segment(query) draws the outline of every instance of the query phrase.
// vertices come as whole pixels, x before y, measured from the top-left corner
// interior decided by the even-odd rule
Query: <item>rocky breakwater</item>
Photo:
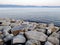
[[[25,21],[21,20],[9,19],[10,18],[6,19],[8,18],[2,18],[4,19],[0,19],[0,45],[59,45],[60,39],[60,28],[54,25],[53,23],[49,24],[42,23],[30,22]]]

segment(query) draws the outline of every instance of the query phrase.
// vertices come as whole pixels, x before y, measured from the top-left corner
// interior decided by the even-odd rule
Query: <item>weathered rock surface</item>
[[[45,45],[53,45],[51,42],[47,41],[46,43],[45,41]]]
[[[0,31],[3,30],[4,26],[0,26]]]
[[[52,36],[48,37],[48,42],[49,40],[52,44],[56,45],[59,45],[59,39],[55,37],[50,37]]]
[[[59,34],[55,32],[54,32],[49,36],[59,38]]]
[[[25,34],[28,39],[32,39],[41,41],[43,41],[41,42],[46,41],[47,37],[44,33],[35,31],[29,31],[25,32]]]
[[[14,45],[59,45],[59,40],[60,40],[60,28],[56,26],[52,23],[51,24],[45,24],[45,23],[28,22],[28,21],[24,21],[19,19],[19,20],[15,20],[15,19],[3,18],[3,19],[0,19],[0,45],[7,45],[7,43],[9,43],[10,42],[10,44],[13,43],[12,45],[14,44]],[[8,45],[10,45],[8,44]]]
[[[11,26],[5,26],[3,30],[8,32],[11,28]]]
[[[9,40],[13,39],[13,34],[8,34],[4,39],[5,42],[9,41]]]
[[[59,30],[59,27],[54,26],[54,24],[49,24],[48,28],[47,29],[52,31],[50,32],[55,32]]]
[[[41,45],[40,41],[34,40],[28,40],[25,45]]]
[[[36,31],[45,33],[47,31],[44,29],[35,29]]]
[[[14,37],[13,40],[13,44],[18,43],[25,43],[26,40],[24,36],[22,35],[18,35]]]

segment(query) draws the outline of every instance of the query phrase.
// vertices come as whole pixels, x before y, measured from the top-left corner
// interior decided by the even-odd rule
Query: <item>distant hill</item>
[[[19,7],[23,8],[28,7],[32,7],[43,8],[60,8],[60,6],[38,6],[26,5],[27,6],[21,5],[6,5],[0,4],[0,8],[4,8],[7,7],[5,8],[11,7],[11,8],[15,7],[18,8],[16,7],[21,8]]]

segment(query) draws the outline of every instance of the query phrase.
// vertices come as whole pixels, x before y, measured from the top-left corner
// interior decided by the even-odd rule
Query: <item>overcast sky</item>
[[[19,5],[33,5],[46,6],[52,6],[50,5],[55,6],[60,6],[60,0],[0,0],[0,4],[12,4],[16,5],[14,4]]]

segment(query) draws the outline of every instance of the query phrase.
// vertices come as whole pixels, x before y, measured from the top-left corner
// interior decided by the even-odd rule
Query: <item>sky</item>
[[[18,5],[30,5],[43,6],[60,6],[60,0],[0,0],[0,4],[5,4]]]

